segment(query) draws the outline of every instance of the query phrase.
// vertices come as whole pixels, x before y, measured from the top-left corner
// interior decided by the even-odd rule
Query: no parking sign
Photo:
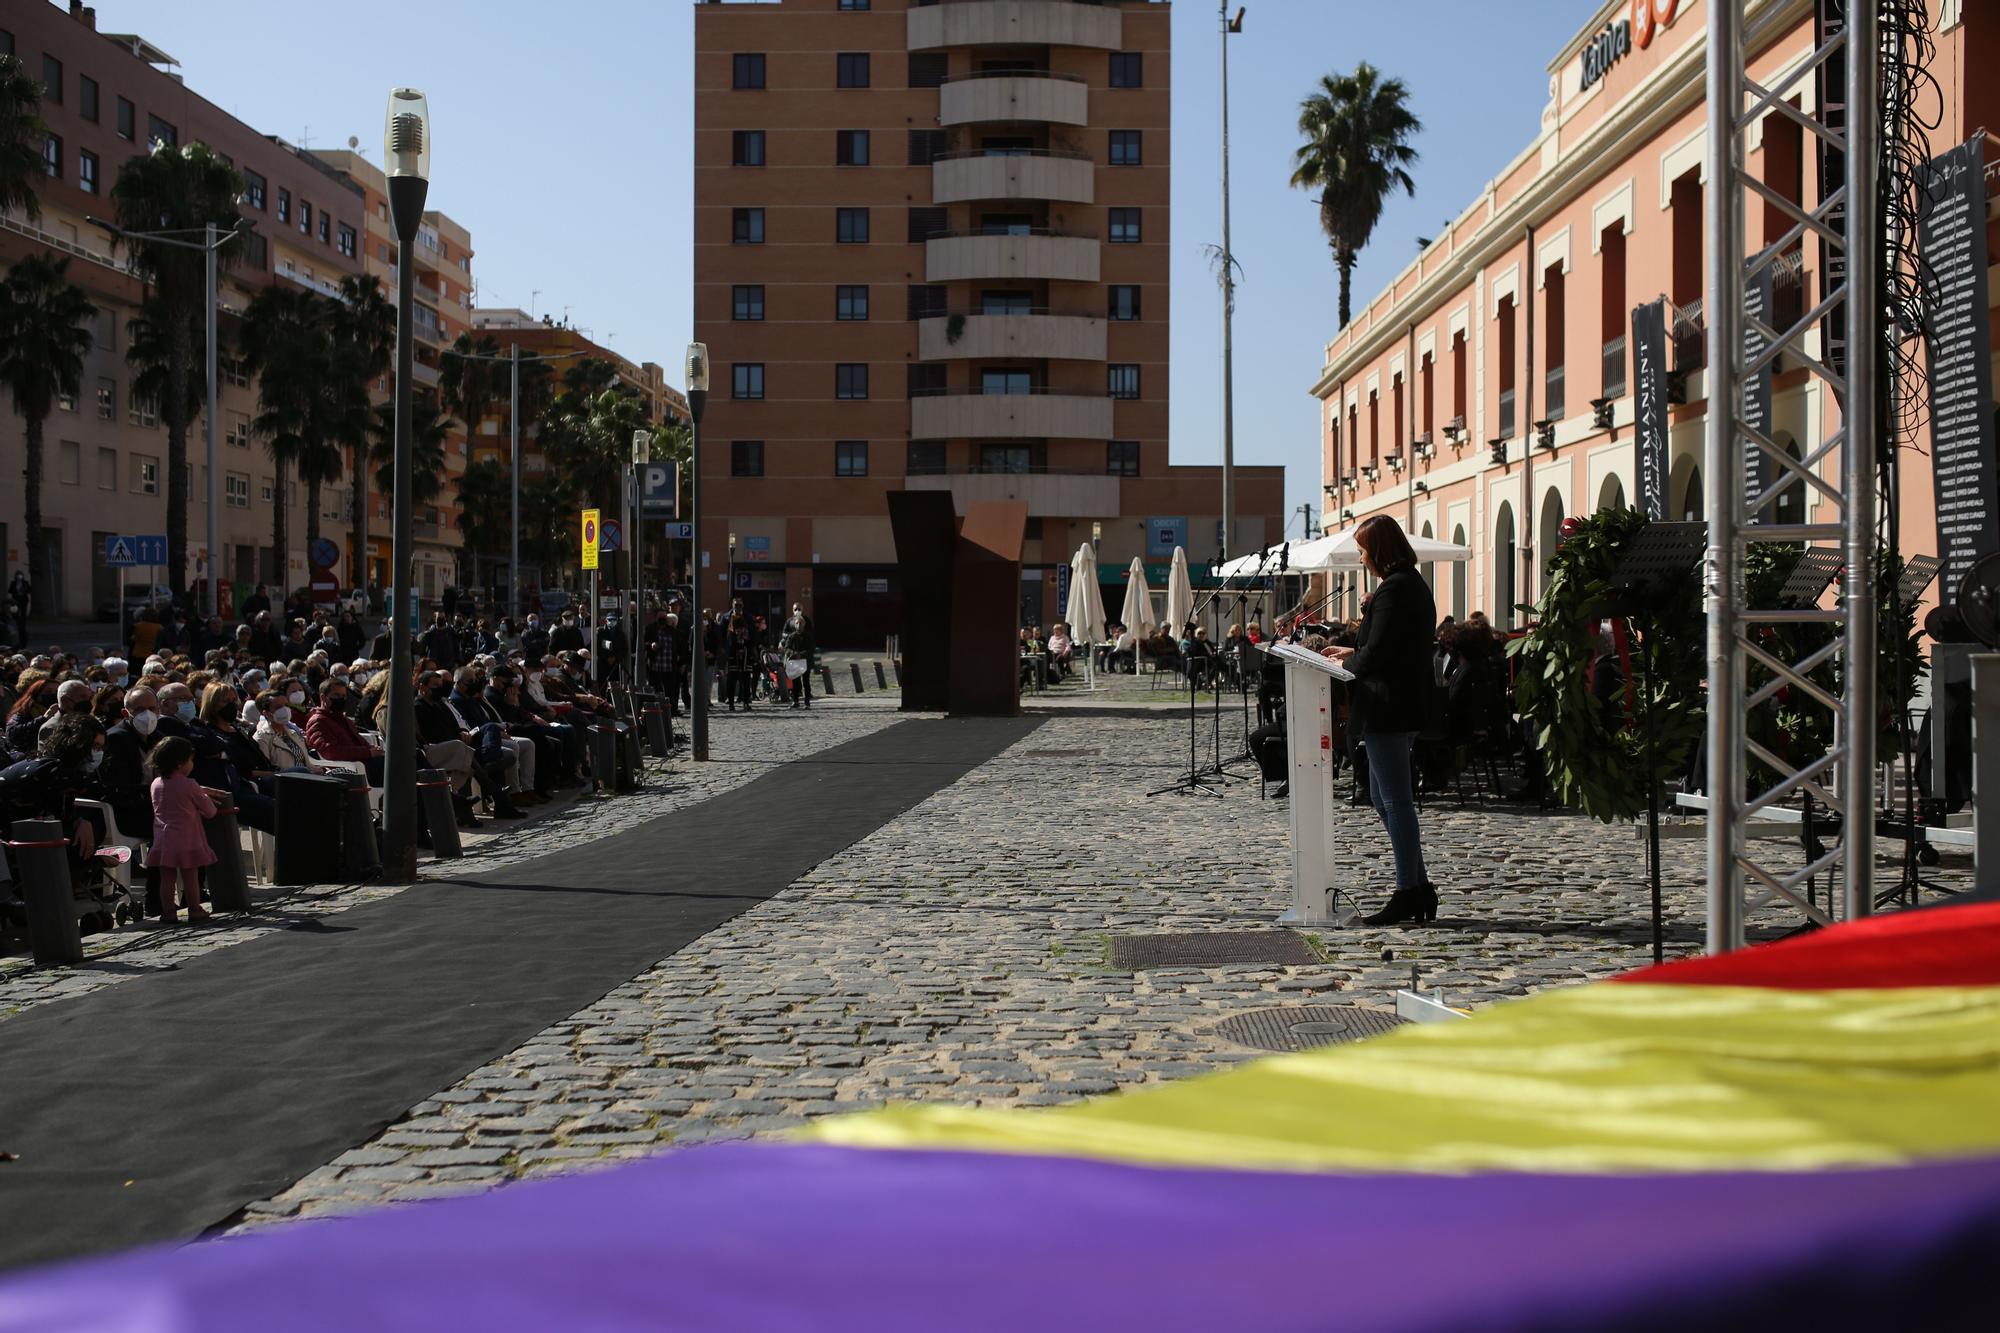
[[[582,512],[580,531],[581,567],[585,570],[599,569],[600,513],[599,509],[587,509]]]

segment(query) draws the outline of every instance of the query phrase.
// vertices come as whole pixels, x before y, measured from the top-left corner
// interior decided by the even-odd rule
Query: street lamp
[[[638,428],[632,435],[633,501],[631,532],[631,552],[635,608],[630,635],[632,659],[630,679],[635,690],[640,686],[642,657],[641,634],[645,613],[644,598],[643,531],[645,512],[645,472],[650,463],[651,431]]]
[[[706,761],[709,757],[707,722],[707,686],[701,613],[701,591],[703,580],[701,513],[702,465],[701,452],[701,425],[710,384],[709,352],[704,343],[691,343],[687,350],[684,374],[685,386],[692,422],[689,515],[691,537],[689,575],[691,601],[689,605],[692,683],[692,748],[695,761]]]
[[[393,226],[398,238],[396,365],[392,510],[391,627],[392,660],[386,747],[384,865],[388,877],[406,882],[415,878],[417,841],[415,779],[418,738],[415,731],[411,617],[416,608],[412,583],[413,379],[413,249],[427,195],[430,170],[431,136],[426,98],[418,89],[398,88],[390,93],[385,118],[384,159]]]
[[[202,609],[206,616],[219,616],[219,566],[221,554],[218,524],[222,485],[216,450],[218,314],[218,249],[255,226],[254,219],[241,219],[227,232],[219,235],[213,223],[203,225],[201,242],[175,238],[194,231],[130,232],[107,220],[87,215],[85,220],[121,239],[141,239],[174,247],[203,251],[205,266],[205,446],[208,487],[206,510],[206,542],[208,551]]]
[[[1228,37],[1241,33],[1245,11],[1240,5],[1233,20],[1228,16],[1228,0],[1219,0],[1218,14],[1221,20],[1221,178],[1222,234],[1219,260],[1223,293],[1223,371],[1222,546],[1226,552],[1234,552],[1236,532],[1233,445],[1233,359],[1234,259],[1231,245],[1228,54]]]

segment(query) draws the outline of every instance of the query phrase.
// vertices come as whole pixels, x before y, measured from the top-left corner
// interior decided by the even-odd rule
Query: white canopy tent
[[[1270,575],[1279,574],[1281,562],[1286,572],[1307,574],[1340,570],[1354,570],[1362,567],[1359,548],[1355,541],[1356,525],[1334,533],[1307,540],[1293,541],[1282,555],[1278,546],[1235,558],[1219,567],[1218,572],[1224,578],[1240,578],[1255,575],[1261,571]],[[1468,561],[1472,554],[1470,547],[1429,538],[1410,536],[1409,541],[1419,563]]]

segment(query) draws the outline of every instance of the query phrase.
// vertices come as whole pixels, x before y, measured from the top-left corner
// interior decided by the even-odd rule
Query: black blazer
[[[1424,728],[1428,693],[1433,687],[1432,656],[1436,625],[1435,605],[1429,586],[1414,567],[1384,578],[1365,607],[1356,650],[1345,664],[1356,679],[1350,688],[1351,702],[1349,728],[1359,734],[1417,732]]]

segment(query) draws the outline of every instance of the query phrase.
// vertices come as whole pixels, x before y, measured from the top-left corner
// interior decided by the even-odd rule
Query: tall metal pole
[[[1741,7],[1737,0],[1715,0],[1708,6],[1707,101],[1708,158],[1711,183],[1706,193],[1708,239],[1708,409],[1705,420],[1705,503],[1709,531],[1705,570],[1708,661],[1707,717],[1711,811],[1705,827],[1708,879],[1707,952],[1720,953],[1740,948],[1744,940],[1744,903],[1740,887],[1744,829],[1731,815],[1743,800],[1747,775],[1742,738],[1745,678],[1742,656],[1736,651],[1743,607],[1739,526],[1744,479],[1737,442],[1742,341],[1734,313],[1742,309],[1744,286],[1743,202],[1734,173],[1743,48]]]
[[[691,536],[689,585],[690,589],[690,669],[692,673],[691,713],[692,755],[697,762],[709,759],[708,718],[708,694],[701,614],[702,590],[705,574],[702,562],[701,511],[702,477],[701,426],[708,391],[691,389],[687,392],[692,417],[690,498],[689,511]]]
[[[511,343],[509,355],[510,365],[510,442],[511,534],[509,584],[510,615],[518,621],[522,613],[520,589],[520,422],[519,343]]]
[[[388,182],[394,225],[399,238],[395,402],[394,489],[392,500],[391,638],[392,658],[386,749],[385,816],[383,859],[386,877],[404,882],[415,878],[417,844],[415,774],[418,739],[415,728],[411,614],[416,604],[412,585],[413,535],[412,479],[414,474],[412,396],[414,352],[413,306],[414,274],[413,247],[427,193],[427,180],[414,176],[394,176]]]
[[[1852,920],[1872,913],[1874,759],[1876,744],[1876,453],[1879,412],[1877,373],[1885,354],[1882,302],[1884,292],[1879,180],[1881,131],[1879,7],[1871,2],[1846,5],[1848,150],[1845,162],[1849,347],[1849,393],[1841,411],[1846,434],[1841,456],[1846,509],[1844,590],[1845,626],[1843,717],[1846,755],[1839,780],[1843,810],[1842,863],[1845,918]]]
[[[1222,505],[1222,545],[1225,553],[1233,555],[1236,549],[1235,500],[1233,470],[1233,317],[1234,295],[1233,253],[1231,247],[1229,149],[1228,40],[1233,27],[1227,15],[1227,0],[1219,0],[1222,54],[1221,72],[1222,216],[1222,279],[1224,295],[1223,326],[1223,416]]]
[[[632,554],[635,617],[628,631],[631,654],[630,688],[641,689],[641,668],[643,660],[642,630],[645,623],[643,526],[645,518],[644,464],[639,461],[636,449],[632,470],[633,518],[630,534]]]
[[[206,342],[205,363],[206,385],[205,435],[207,476],[206,561],[207,586],[202,599],[202,607],[208,616],[218,615],[219,514],[221,485],[216,448],[218,304],[218,241],[213,222],[205,225],[205,320]]]

